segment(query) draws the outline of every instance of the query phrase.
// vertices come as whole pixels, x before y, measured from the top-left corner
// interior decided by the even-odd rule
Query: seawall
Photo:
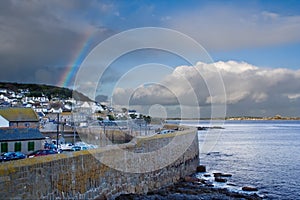
[[[14,161],[0,164],[0,199],[93,199],[97,198],[104,199],[112,199],[120,194],[127,193],[145,193],[171,184],[177,182],[181,178],[194,172],[199,162],[199,156],[198,139],[195,129],[185,127],[184,129],[175,133],[163,135],[158,135],[148,138],[136,138],[127,144],[106,146],[98,149],[74,152],[69,154],[60,154]]]

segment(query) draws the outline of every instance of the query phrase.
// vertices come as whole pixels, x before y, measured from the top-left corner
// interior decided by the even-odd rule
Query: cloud
[[[0,65],[2,70],[0,74],[0,80],[5,81],[31,82],[51,84],[57,84],[62,74],[79,53],[88,36],[92,34],[95,38],[94,45],[113,34],[126,29],[142,26],[161,26],[176,29],[191,36],[208,49],[226,50],[276,45],[296,42],[300,42],[300,15],[288,16],[273,12],[239,6],[229,6],[219,5],[215,3],[210,6],[195,6],[193,11],[190,6],[179,8],[170,6],[166,4],[160,8],[161,4],[151,4],[139,2],[113,2],[93,0],[87,1],[76,0],[64,1],[59,0],[43,1],[32,0],[24,1],[10,0],[12,1],[0,1]],[[276,106],[289,113],[296,112],[295,106],[299,106],[299,88],[295,76],[299,79],[299,72],[285,69],[266,69],[240,62],[228,61],[208,65],[204,63],[198,63],[195,68],[188,66],[179,66],[161,82],[137,88],[120,88],[115,90],[114,99],[118,104],[127,103],[142,106],[155,103],[171,106],[181,104],[192,106],[198,105],[202,108],[206,108],[213,104],[228,104],[229,112],[237,112],[236,108],[247,111],[250,105],[254,105],[251,109],[257,113],[265,107]],[[135,57],[130,57],[115,68],[106,71],[99,84],[111,86],[134,62]],[[159,61],[166,59],[160,58],[161,52],[157,54],[146,52],[145,56],[138,56],[144,64],[147,60],[147,56],[152,56]],[[95,91],[85,89],[98,84],[83,80],[82,90],[94,95]],[[226,92],[218,80],[216,84],[216,75],[219,70],[224,80]],[[179,39],[173,44],[180,47],[183,52],[190,50],[185,44],[181,44]],[[173,66],[176,60],[172,58],[166,61]],[[160,72],[151,72],[156,76]],[[98,75],[92,72],[91,75]]]
[[[0,67],[7,69],[1,73],[0,79],[7,81],[34,82],[56,84],[59,79],[60,75],[64,70],[80,49],[82,44],[88,38],[86,37],[94,33],[98,35],[94,37],[101,40],[107,36],[110,30],[103,27],[104,23],[99,20],[94,25],[94,18],[89,14],[98,11],[96,16],[102,16],[109,12],[113,9],[111,4],[107,5],[101,2],[93,1],[86,2],[78,1],[60,1],[56,0],[52,1],[22,1],[22,2],[11,0],[13,1],[0,1]],[[25,71],[32,76],[25,77],[24,74],[20,77],[20,73]],[[46,80],[40,79],[44,76]],[[52,72],[51,77],[48,74]]]
[[[249,64],[245,62],[230,61],[224,62],[221,61],[209,64],[198,62],[194,67],[190,66],[177,66],[172,73],[164,78],[162,82],[148,86],[142,86],[136,89],[130,88],[117,88],[114,92],[113,100],[115,104],[135,106],[133,105],[139,105],[150,106],[156,104],[168,106],[174,105],[191,106],[198,106],[201,108],[209,108],[213,105],[219,105],[226,104],[228,107],[228,115],[233,115],[250,114],[258,116],[263,115],[283,114],[290,115],[299,115],[300,97],[299,93],[300,89],[300,70],[293,70],[281,68],[275,69],[263,68]],[[221,74],[225,90],[223,90],[217,77]]]
[[[235,6],[215,5],[213,6],[199,7],[192,10],[179,12],[164,24],[167,26],[180,31],[194,38],[207,49],[212,50],[227,50],[243,48],[268,46],[285,44],[287,43],[300,42],[300,15],[290,16],[286,16],[276,13],[264,10],[262,11],[258,9]]]

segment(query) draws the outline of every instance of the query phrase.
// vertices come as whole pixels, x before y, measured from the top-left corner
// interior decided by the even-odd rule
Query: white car
[[[71,143],[65,143],[67,144],[62,144],[60,145],[60,149],[63,151],[73,151],[73,149],[71,149],[75,146]]]

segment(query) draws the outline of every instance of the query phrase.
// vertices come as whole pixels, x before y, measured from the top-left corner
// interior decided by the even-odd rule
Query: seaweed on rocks
[[[234,199],[258,200],[263,199],[256,194],[247,194],[235,192],[232,192],[224,188],[220,188],[208,187],[200,183],[195,183],[185,182],[181,181],[170,186],[162,188],[158,190],[149,192],[146,194],[122,194],[117,197],[116,196],[116,200],[141,200],[139,199],[146,200],[178,200],[182,199],[193,200],[218,199],[230,200]]]

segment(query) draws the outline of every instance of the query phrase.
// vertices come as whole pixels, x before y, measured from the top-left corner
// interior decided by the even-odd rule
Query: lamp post
[[[73,104],[71,108],[71,114],[72,112],[71,117],[71,122],[70,123],[73,128],[73,138],[74,146],[76,142],[76,138],[75,123],[73,109]]]
[[[57,134],[56,139],[57,151],[58,149],[58,144],[59,130],[59,112],[57,112]]]

